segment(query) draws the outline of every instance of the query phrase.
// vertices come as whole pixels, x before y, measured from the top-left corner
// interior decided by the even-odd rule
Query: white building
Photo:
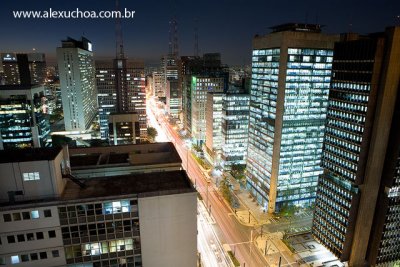
[[[217,93],[210,92],[207,93],[206,112],[206,130],[205,155],[210,162],[214,164],[219,164],[221,157],[223,140],[222,131],[222,107],[224,95],[223,93]]]
[[[89,129],[91,124],[97,113],[97,95],[95,79],[95,71],[92,48],[92,44],[86,38],[82,37],[82,41],[78,41],[71,38],[62,41],[62,47],[57,47],[57,60],[58,64],[64,115],[65,127],[66,131],[77,130],[83,131]]]
[[[224,77],[218,77],[202,75],[197,76],[192,76],[191,87],[191,97],[191,131],[194,142],[200,145],[205,142],[206,138],[206,100],[207,92],[224,92]]]
[[[197,226],[197,194],[185,172],[181,170],[181,159],[171,143],[156,143],[158,144],[132,145],[76,149],[46,148],[6,152],[0,151],[0,258],[0,265],[11,266],[107,266],[113,265],[134,266],[176,266],[180,267],[196,266],[197,256],[196,230]]]

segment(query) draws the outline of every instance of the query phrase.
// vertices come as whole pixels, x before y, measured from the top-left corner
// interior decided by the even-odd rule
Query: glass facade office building
[[[247,94],[231,94],[227,93],[223,99],[222,106],[222,164],[225,169],[229,169],[232,164],[246,164],[246,160],[248,140],[249,109],[250,96]]]
[[[313,236],[336,255],[341,261],[348,261],[348,266],[391,266],[390,262],[400,259],[399,246],[400,209],[399,178],[400,132],[399,118],[400,114],[400,101],[399,88],[400,62],[397,57],[400,53],[400,27],[387,29],[385,33],[375,33],[368,36],[359,36],[355,34],[342,35],[342,41],[335,44],[329,100],[322,158],[323,173],[319,180],[312,230]]]
[[[274,32],[264,37],[255,37],[252,61],[252,81],[250,101],[250,116],[247,167],[247,185],[259,203],[272,212],[281,208],[283,204],[309,205],[315,200],[318,177],[322,172],[320,165],[323,139],[332,63],[333,49],[333,43],[337,37],[320,34],[320,28],[316,27],[309,30],[306,25],[304,33],[292,28],[276,28]]]

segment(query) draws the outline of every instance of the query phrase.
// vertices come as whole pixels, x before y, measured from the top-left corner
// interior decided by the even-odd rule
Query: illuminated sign
[[[88,51],[92,51],[92,45],[89,41],[88,44]]]

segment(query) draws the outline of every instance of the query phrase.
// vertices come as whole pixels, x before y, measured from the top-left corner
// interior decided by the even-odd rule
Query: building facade
[[[45,83],[46,79],[46,65],[45,54],[41,53],[1,53],[0,56],[1,61],[0,76],[0,85],[41,85]]]
[[[152,76],[153,78],[153,85],[154,95],[161,98],[166,96],[165,95],[164,89],[165,87],[165,74],[164,76],[163,72],[153,72]]]
[[[398,176],[399,132],[398,115],[399,111],[400,65],[400,27],[386,29],[384,33],[372,34],[368,36],[359,36],[355,34],[344,35],[341,42],[335,44],[331,85],[324,142],[322,164],[324,171],[320,177],[312,230],[314,237],[343,261],[348,261],[349,266],[375,266],[381,264],[388,264],[400,259],[399,248],[399,212]]]
[[[121,113],[113,114],[112,112],[109,116],[109,143],[112,145],[119,145],[136,144],[140,144],[140,134],[139,117],[137,113]]]
[[[57,58],[61,88],[65,127],[65,131],[72,131],[76,130],[83,131],[89,129],[98,112],[96,83],[95,78],[95,69],[91,42],[82,36],[82,40],[78,41],[71,38],[62,41],[62,46],[57,48]]]
[[[120,113],[128,112],[126,113],[136,112],[139,116],[139,123],[141,139],[145,139],[147,135],[146,97],[145,87],[144,66],[144,62],[133,60],[126,60],[124,74],[120,78],[124,83],[123,87],[126,87],[125,91],[127,92],[122,102],[127,102],[121,110]],[[101,136],[101,139],[105,140],[109,138],[109,114],[118,112],[117,89],[117,80],[116,72],[118,69],[112,61],[96,61],[96,81],[98,93],[99,113],[99,120]]]
[[[216,165],[220,165],[222,148],[223,141],[222,128],[222,110],[224,94],[222,93],[218,93],[208,92],[206,102],[206,137],[204,149],[206,157],[212,164]]]
[[[0,149],[10,149],[32,147],[43,147],[48,146],[48,139],[50,132],[49,116],[46,112],[46,105],[47,101],[45,95],[45,90],[44,86],[4,85],[0,87]]]
[[[7,266],[21,265],[30,266],[154,266],[195,266],[197,261],[196,222],[197,194],[184,171],[181,171],[181,159],[170,143],[144,145],[114,146],[102,148],[74,149],[69,150],[58,148],[23,150],[10,154],[8,158],[1,156],[1,177],[0,236],[2,247],[0,254],[0,264]]]
[[[222,165],[224,169],[229,169],[232,164],[246,164],[248,140],[249,109],[250,95],[248,94],[232,93],[228,93],[223,97],[222,108]]]
[[[166,103],[165,108],[166,106],[166,111],[172,118],[177,119],[178,119],[180,114],[182,110],[182,95],[180,90],[179,89],[179,84],[177,79],[169,79],[168,81],[167,79],[166,94]]]
[[[224,77],[220,77],[217,75],[198,75],[192,76],[191,87],[191,94],[190,98],[191,106],[191,131],[192,138],[195,143],[200,146],[205,142],[206,138],[206,107],[207,99],[206,97],[208,92],[223,93],[224,91],[226,81]]]
[[[338,37],[322,34],[319,25],[284,24],[272,28],[273,32],[265,36],[256,36],[253,41],[252,74],[252,82],[250,104],[249,138],[247,164],[247,185],[253,195],[261,205],[271,213],[279,210],[282,205],[310,205],[315,199],[318,176],[322,171],[320,164],[322,145],[328,99],[334,41]]]

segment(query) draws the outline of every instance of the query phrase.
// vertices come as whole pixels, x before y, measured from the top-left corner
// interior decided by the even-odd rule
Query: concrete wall
[[[0,212],[0,236],[1,242],[0,253],[0,257],[6,260],[6,266],[12,266],[11,261],[11,256],[18,256],[20,261],[18,265],[31,266],[60,266],[66,264],[65,260],[61,229],[59,220],[58,211],[56,206],[50,206],[48,207],[36,207],[10,210],[2,212]],[[39,218],[35,219],[34,218],[17,220],[13,220],[9,222],[4,222],[4,214],[10,214],[13,218],[13,214],[20,214],[22,217],[22,212],[28,212],[30,213],[35,210],[39,212]],[[35,261],[30,260],[26,262],[22,262],[21,255],[28,255],[32,253],[38,253],[40,252],[47,252],[47,259],[39,259]],[[51,239],[47,231],[54,230],[57,236]],[[15,240],[15,243],[8,243],[7,236],[14,236]],[[44,237],[43,239],[36,239],[36,232],[42,232]],[[44,217],[44,210],[51,210],[51,217]],[[27,233],[34,233],[34,240],[27,240]],[[18,242],[17,235],[24,235],[25,242]],[[59,257],[53,257],[52,252],[54,250],[59,250]]]
[[[161,266],[168,267],[187,267],[196,266],[197,256],[197,200],[196,193],[190,193],[152,197],[139,198],[139,216],[143,267],[157,267]]]
[[[62,180],[61,168],[60,166],[62,158],[59,154],[55,161],[45,161],[47,160],[40,161],[22,162],[6,163],[0,164],[0,188],[2,189],[0,192],[0,201],[8,201],[8,191],[24,191],[24,196],[15,196],[15,200],[21,200],[26,199],[26,200],[58,196],[62,191],[64,187],[65,181]],[[23,173],[32,173],[38,171],[40,178],[39,180],[28,181],[24,181],[23,177]]]

